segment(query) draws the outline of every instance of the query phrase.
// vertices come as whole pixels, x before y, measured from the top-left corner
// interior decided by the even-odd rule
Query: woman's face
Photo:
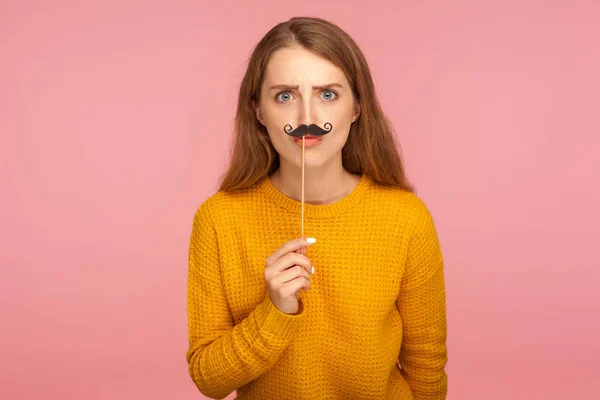
[[[351,88],[342,70],[327,60],[299,46],[281,49],[272,54],[267,66],[261,92],[261,103],[254,107],[260,123],[266,127],[272,144],[279,154],[281,163],[288,162],[300,168],[302,159],[302,146],[295,142],[296,137],[290,136],[283,130],[288,123],[294,131],[300,124],[315,124],[325,129],[325,123],[329,122],[332,126],[331,132],[319,137],[321,141],[315,146],[305,148],[305,162],[307,167],[319,167],[338,156],[341,163],[341,151],[346,142],[352,122],[357,118],[361,108],[355,101]]]

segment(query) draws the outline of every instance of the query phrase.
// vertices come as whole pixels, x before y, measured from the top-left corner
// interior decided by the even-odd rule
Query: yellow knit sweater
[[[447,361],[445,291],[442,253],[433,220],[425,204],[413,193],[379,185],[364,173],[358,186],[342,200],[328,205],[305,204],[305,236],[317,238],[317,243],[307,247],[306,255],[315,267],[309,291],[300,291],[299,314],[285,314],[275,307],[268,294],[264,273],[266,258],[285,242],[301,236],[301,202],[286,196],[276,188],[268,177],[252,188],[234,194],[218,191],[200,205],[194,216],[189,251],[188,293],[189,349],[186,354],[191,378],[204,395],[221,399],[237,389],[237,399],[444,399],[447,391],[447,378],[444,368]]]

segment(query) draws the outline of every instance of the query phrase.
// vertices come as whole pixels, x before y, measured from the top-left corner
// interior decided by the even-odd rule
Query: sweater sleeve
[[[235,326],[226,298],[220,269],[219,244],[208,204],[206,201],[198,209],[194,217],[189,249],[189,258],[187,302],[189,345],[186,357],[189,367],[189,374],[201,393],[212,398],[222,399],[236,389],[258,377],[273,366],[293,338],[298,323],[305,315],[302,300],[297,314],[282,313],[272,302],[267,291],[263,301],[243,320]]]
[[[437,233],[431,215],[424,204],[419,200],[419,211],[414,221],[414,230],[409,242],[406,267],[397,304],[402,318],[403,334],[402,346],[399,357],[402,373],[411,388],[415,400],[440,400],[446,398],[447,388],[447,376],[444,370],[447,360],[446,338],[447,334],[445,301],[446,301],[442,255]]]

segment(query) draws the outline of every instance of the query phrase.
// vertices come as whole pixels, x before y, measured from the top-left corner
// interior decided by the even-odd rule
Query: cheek
[[[276,121],[271,121],[267,127],[272,142],[277,143],[283,143],[292,137],[286,133],[284,129],[286,122]]]
[[[287,146],[287,142],[291,137],[284,130],[284,125],[279,126],[275,121],[275,123],[271,121],[267,126],[267,129],[270,140],[274,147],[278,150],[283,150]]]
[[[330,134],[333,133],[331,140],[335,145],[335,146],[340,148],[344,146],[348,138],[350,130],[351,125],[345,120],[339,120],[338,124]]]
[[[284,128],[286,124],[289,124],[291,119],[283,114],[279,112],[275,113],[268,114],[265,120],[268,130],[273,134],[281,135],[279,134],[285,134]]]
[[[351,122],[353,114],[352,107],[346,104],[344,104],[334,109],[329,110],[329,112],[325,111],[323,121],[330,121],[334,125],[334,129],[346,129]]]

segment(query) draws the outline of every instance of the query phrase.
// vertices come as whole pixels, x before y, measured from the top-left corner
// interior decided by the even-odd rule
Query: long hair
[[[411,192],[415,191],[413,186],[408,182],[403,164],[400,146],[396,141],[392,125],[383,112],[377,98],[369,67],[360,49],[350,36],[331,22],[318,18],[294,17],[273,27],[255,47],[248,61],[248,65],[240,87],[228,168],[221,176],[220,190],[233,190],[249,188],[279,168],[279,155],[272,144],[265,127],[258,122],[253,105],[259,104],[265,70],[271,54],[282,48],[298,44],[333,63],[343,71],[352,89],[355,100],[359,102],[361,111],[359,117],[351,126],[348,138],[342,150],[342,162],[344,169],[351,173],[368,175],[377,183],[388,186],[396,186]]]

